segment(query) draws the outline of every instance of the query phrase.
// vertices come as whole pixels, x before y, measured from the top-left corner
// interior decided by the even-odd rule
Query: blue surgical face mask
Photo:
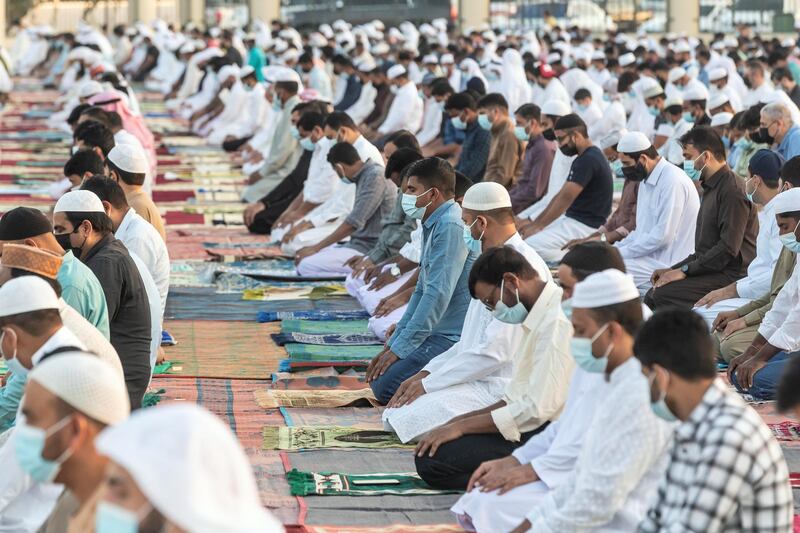
[[[585,112],[588,108],[588,106],[584,104],[577,104],[576,106],[578,111],[583,112]]]
[[[695,169],[695,161],[701,156],[699,156],[693,160],[684,160],[683,164],[683,168],[686,174],[694,181],[698,181],[701,177],[701,173],[705,166],[705,165],[699,169]]]
[[[415,195],[404,193],[401,200],[401,205],[405,214],[411,218],[416,219],[422,219],[428,206],[431,206],[432,201],[422,207],[417,207],[416,204],[418,197],[428,193],[431,189],[428,190],[419,195]]]
[[[487,131],[491,129],[492,125],[487,114],[482,113],[478,115],[478,123],[481,128]]]
[[[467,123],[462,120],[459,116],[458,116],[451,118],[451,122],[454,128],[455,128],[459,130],[465,130],[467,127]]]
[[[686,111],[684,111],[682,116],[683,120],[689,123],[693,123],[694,122],[694,118],[692,114],[690,112]]]
[[[657,107],[653,106],[649,106],[648,109],[649,114],[652,116],[656,117],[660,115],[660,111]]]
[[[571,320],[573,307],[572,304],[572,298],[567,298],[569,299],[562,300],[561,305],[562,310],[566,316],[567,318]]]
[[[151,505],[147,503],[137,512],[131,511],[106,501],[102,501],[97,504],[95,515],[95,533],[137,533],[141,519],[152,509]]]
[[[502,279],[500,289],[500,298],[498,301],[492,314],[498,321],[509,324],[522,324],[528,316],[529,312],[520,301],[518,288],[515,292],[517,302],[514,306],[510,307],[503,303],[504,285],[504,279]]]
[[[799,225],[800,227],[800,223],[798,223],[793,231],[779,236],[781,243],[785,247],[790,251],[796,253],[800,253],[800,242],[797,241],[796,232]]]
[[[607,102],[610,102],[611,100],[611,96],[605,93],[602,96],[603,100]]]
[[[573,337],[571,340],[571,352],[578,366],[584,370],[591,373],[602,373],[606,370],[608,363],[608,356],[613,348],[613,343],[608,346],[604,355],[599,358],[594,356],[592,352],[592,345],[608,327],[608,323],[602,327],[590,338],[581,338]]]
[[[666,393],[665,391],[660,391],[660,395],[659,399],[651,403],[651,409],[656,416],[667,422],[674,422],[678,420],[667,405],[665,401]],[[655,380],[655,371],[651,371],[649,379],[651,388]]]
[[[517,139],[524,142],[529,140],[529,135],[525,128],[521,126],[515,126],[514,131],[514,133]]]
[[[471,229],[476,223],[479,220],[476,218],[471,225],[463,227],[463,238],[465,243],[467,247],[470,252],[481,253],[482,249],[482,244],[481,240],[485,233],[485,229],[477,240],[472,235]]]
[[[752,177],[745,181],[745,194],[748,200],[752,203],[754,203],[754,195],[757,189],[757,185],[753,190],[752,192],[748,192],[748,186],[749,182],[754,178]]]
[[[272,105],[272,109],[275,111],[281,111],[282,107],[281,101],[280,100],[276,94],[274,94],[273,97]]]
[[[751,142],[746,136],[742,136],[736,141],[735,146],[737,146],[743,149],[749,148],[751,144]]]
[[[23,366],[17,357],[17,348],[15,343],[14,351],[10,359],[5,359],[5,354],[2,346],[6,333],[10,330],[3,329],[0,335],[0,356],[4,358],[8,371],[21,377],[26,377],[29,371],[29,369]],[[12,334],[15,334],[12,329]]]
[[[300,140],[301,137],[299,131],[298,127],[294,125],[290,127],[290,134],[292,138],[296,140]]]
[[[731,149],[730,148],[730,141],[729,136],[725,135],[721,137],[721,138],[726,149],[727,150]]]
[[[42,454],[47,438],[63,428],[70,422],[70,416],[66,416],[45,430],[23,423],[18,423],[14,430],[15,454],[20,467],[34,480],[41,483],[48,483],[53,481],[58,474],[62,465],[74,452],[68,447],[56,460],[52,461],[43,458]]]
[[[300,144],[303,149],[307,151],[313,151],[315,148],[315,144],[313,140],[309,137],[304,138],[300,139]]]
[[[624,178],[624,174],[622,170],[623,165],[620,159],[618,159],[610,163],[611,169],[615,176],[620,178]]]
[[[445,102],[443,101],[439,102],[436,102],[437,107],[440,112],[444,112],[445,110]]]

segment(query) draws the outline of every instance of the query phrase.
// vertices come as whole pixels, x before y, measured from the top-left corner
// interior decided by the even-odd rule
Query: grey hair
[[[792,124],[792,116],[787,106],[782,103],[777,102],[775,103],[771,103],[762,108],[761,112],[761,116],[765,119],[770,122],[781,120],[786,124]]]

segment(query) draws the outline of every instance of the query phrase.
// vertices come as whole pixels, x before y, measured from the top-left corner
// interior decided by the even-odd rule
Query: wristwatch
[[[689,265],[687,264],[686,264],[681,267],[681,272],[688,276]]]
[[[390,272],[394,277],[398,277],[401,275],[401,271],[399,267],[395,264],[390,268]]]
[[[602,242],[607,242],[607,237],[606,233],[602,232],[600,234],[599,240]]]

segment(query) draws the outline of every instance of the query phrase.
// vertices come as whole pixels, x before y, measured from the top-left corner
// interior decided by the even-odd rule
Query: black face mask
[[[56,234],[54,235],[58,243],[64,250],[66,252],[72,251],[74,256],[79,259],[82,252],[81,247],[73,247],[71,243],[70,238],[71,233],[64,233],[62,234]]]
[[[754,142],[762,142],[768,145],[772,145],[776,139],[768,133],[769,127],[761,127],[758,132],[758,136],[760,140]]]
[[[553,128],[550,128],[543,131],[542,134],[545,139],[549,141],[554,141],[556,138]]]
[[[647,174],[646,170],[641,163],[637,162],[635,165],[626,167],[624,166],[622,167],[622,171],[626,179],[633,182],[640,182],[647,178]]]
[[[578,151],[576,146],[574,143],[572,144],[559,145],[559,149],[565,156],[570,157],[577,155]]]

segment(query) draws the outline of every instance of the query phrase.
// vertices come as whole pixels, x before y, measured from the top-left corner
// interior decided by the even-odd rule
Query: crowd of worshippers
[[[742,27],[738,37],[715,36],[707,42],[675,35],[593,38],[586,32],[551,27],[542,32],[455,31],[443,20],[388,28],[380,21],[354,26],[341,20],[306,34],[277,21],[242,29],[176,29],[162,22],[115,28],[110,37],[83,23],[76,34],[54,34],[43,26],[22,29],[11,54],[17,74],[40,74],[63,93],[61,110],[48,120],[73,133],[73,153],[65,165],[52,218],[22,207],[1,218],[0,347],[11,371],[0,404],[6,431],[0,461],[15,469],[0,485],[0,524],[9,521],[61,532],[68,522],[156,530],[166,522],[186,531],[246,531],[278,529],[260,507],[251,471],[232,436],[203,411],[178,405],[136,414],[157,359],[169,267],[160,215],[148,196],[157,172],[153,137],[144,123],[130,80],[162,93],[170,110],[187,120],[193,132],[229,152],[246,177],[244,224],[293,256],[299,276],[346,276],[346,289],[370,312],[369,328],[386,343],[365,376],[383,410],[383,423],[404,442],[414,442],[417,473],[433,488],[465,490],[453,510],[463,528],[480,531],[792,531],[793,501],[787,466],[774,435],[747,401],[777,399],[780,410],[800,416],[800,272],[795,263],[800,246],[800,68],[796,41],[763,40]],[[174,460],[191,446],[199,464]]]

